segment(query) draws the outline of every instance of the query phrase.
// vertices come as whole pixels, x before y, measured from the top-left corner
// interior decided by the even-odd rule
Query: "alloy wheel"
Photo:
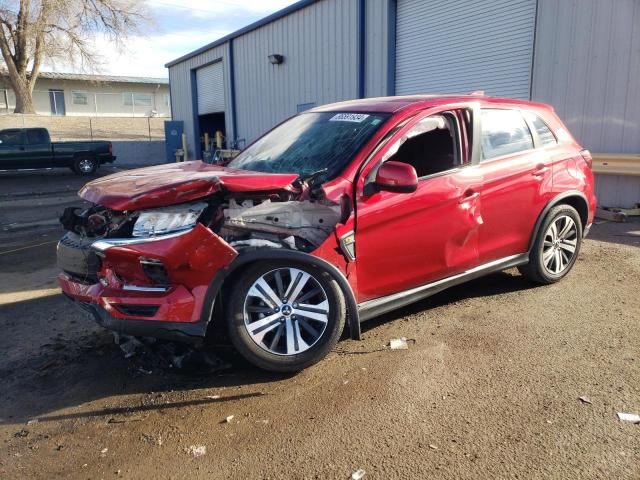
[[[83,159],[78,162],[78,168],[84,173],[89,173],[93,171],[94,165],[93,161],[89,159]]]
[[[327,294],[317,279],[305,271],[294,268],[278,268],[262,275],[251,285],[244,302],[244,321],[247,331],[254,342],[260,347],[270,353],[280,355],[295,355],[303,352],[314,346],[325,332],[329,319],[330,308]]]
[[[566,215],[562,215],[553,220],[546,231],[542,247],[542,262],[544,267],[550,274],[557,275],[567,269],[575,255],[578,241],[576,224],[573,219]]]

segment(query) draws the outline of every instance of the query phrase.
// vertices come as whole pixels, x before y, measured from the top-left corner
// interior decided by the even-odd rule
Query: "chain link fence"
[[[48,129],[53,141],[83,140],[126,140],[149,141],[164,141],[164,122],[169,118],[133,117],[63,117],[32,115],[12,114],[10,115],[0,115],[0,129],[15,128],[27,128],[40,127]]]

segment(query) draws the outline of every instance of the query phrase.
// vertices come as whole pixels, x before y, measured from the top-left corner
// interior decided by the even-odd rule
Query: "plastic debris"
[[[207,395],[205,398],[213,400],[216,400],[221,398],[220,395]]]
[[[438,450],[438,447],[437,446],[433,444],[429,444],[429,448],[433,450]]]
[[[233,420],[234,416],[235,415],[229,415],[231,416],[227,416],[225,420],[226,423],[230,423]]]
[[[633,423],[638,424],[640,423],[640,415],[628,413],[618,412],[617,415],[619,420]]]
[[[358,469],[358,470],[352,473],[351,478],[353,480],[359,480],[363,478],[365,476],[366,472],[364,469]]]
[[[407,343],[407,339],[404,337],[397,339],[391,339],[390,343],[389,344],[389,348],[392,350],[406,350],[409,348]]]
[[[192,456],[196,458],[200,457],[205,455],[207,450],[205,445],[192,445],[186,449],[187,454],[188,453]]]
[[[583,404],[586,404],[591,405],[592,404],[591,400],[587,397],[586,396],[583,396],[579,397],[579,399]]]
[[[37,419],[32,419],[27,422],[27,425],[31,425],[39,423],[39,420]]]

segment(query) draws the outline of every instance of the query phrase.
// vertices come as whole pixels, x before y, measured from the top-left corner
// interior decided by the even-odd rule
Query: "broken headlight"
[[[207,206],[207,203],[201,202],[198,203],[186,204],[141,211],[137,219],[133,229],[133,237],[143,237],[161,235],[180,231],[192,228],[196,224],[199,217]]]

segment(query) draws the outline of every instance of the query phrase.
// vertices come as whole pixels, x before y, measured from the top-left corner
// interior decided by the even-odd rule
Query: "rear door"
[[[26,135],[25,156],[28,161],[33,167],[42,168],[48,168],[53,166],[53,155],[50,138],[48,131],[43,128],[31,128],[26,130]]]
[[[365,301],[414,288],[474,267],[478,261],[478,234],[480,218],[479,190],[482,184],[478,169],[473,167],[466,132],[470,130],[471,110],[456,108],[422,115],[413,120],[394,135],[372,160],[373,168],[364,171],[358,182],[355,240],[356,263],[360,301]],[[367,194],[366,186],[377,170],[376,166],[387,161],[406,162],[415,168],[419,178],[417,190],[412,193],[397,193],[385,191]],[[444,126],[433,129],[426,121],[444,118]]]
[[[535,148],[534,136],[521,111],[516,108],[491,107],[482,110],[482,132],[481,136],[482,156],[480,163],[483,178],[482,197],[482,212],[483,224],[480,230],[480,262],[484,263],[526,252],[535,222],[547,202],[547,192],[551,192],[551,159],[546,150]]]
[[[0,169],[33,168],[27,160],[25,150],[25,141],[24,130],[20,129],[8,129],[0,131]]]

